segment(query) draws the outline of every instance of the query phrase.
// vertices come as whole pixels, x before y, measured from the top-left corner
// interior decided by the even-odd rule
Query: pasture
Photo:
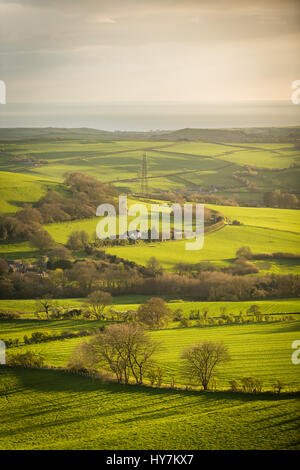
[[[204,186],[208,189],[211,185],[223,187],[218,190],[228,197],[242,193],[242,200],[255,200],[256,195],[233,177],[235,171],[244,169],[244,165],[251,165],[259,168],[257,176],[251,176],[250,180],[256,185],[259,191],[271,190],[276,185],[295,189],[297,168],[290,170],[291,166],[299,164],[300,152],[291,144],[250,144],[195,142],[178,143],[174,142],[128,141],[101,141],[94,136],[86,139],[52,140],[33,140],[29,142],[27,140],[1,144],[0,155],[0,168],[4,171],[13,171],[52,181],[62,182],[65,173],[79,171],[97,178],[104,182],[112,181],[121,190],[127,192],[138,192],[142,153],[147,150],[149,182],[150,191],[171,190],[183,188],[194,189]],[[38,159],[43,164],[30,165],[14,161],[19,155]]]
[[[264,395],[259,396],[228,392],[202,393],[189,391],[106,384],[87,378],[52,370],[36,370],[8,369],[3,366],[0,370],[1,393],[0,397],[1,421],[0,449],[14,450],[19,449],[86,449],[159,449],[163,450],[190,449],[299,449],[297,430],[299,411],[297,397]]]
[[[256,323],[184,328],[169,328],[151,332],[151,335],[161,346],[156,359],[164,369],[166,374],[164,381],[168,385],[173,375],[177,384],[190,384],[190,379],[185,376],[183,363],[180,358],[182,351],[189,346],[204,340],[218,341],[222,340],[228,347],[232,358],[231,362],[222,366],[218,375],[218,388],[227,388],[231,379],[240,379],[245,376],[255,376],[263,380],[265,388],[269,390],[274,379],[280,379],[288,386],[299,388],[300,384],[297,366],[291,362],[292,342],[299,337],[300,322],[296,320],[290,320],[285,322],[279,321]],[[21,346],[9,349],[12,353],[30,350],[36,351],[44,355],[47,364],[54,366],[66,367],[75,346],[87,338],[80,337],[71,339],[57,340],[26,346]],[[35,331],[43,331],[43,322],[38,323],[30,320],[22,322],[18,328],[18,321],[4,323],[4,337],[17,337]],[[88,328],[86,321],[63,322],[45,322],[46,331],[56,333],[60,331],[75,331]],[[99,326],[102,322],[91,322],[89,328]]]
[[[155,256],[166,270],[173,270],[176,264],[180,262],[195,263],[205,260],[214,262],[229,261],[236,257],[236,251],[242,246],[250,246],[253,252],[280,252],[300,253],[299,248],[300,234],[286,231],[283,224],[282,230],[277,230],[260,227],[250,226],[237,226],[227,225],[221,230],[205,235],[203,248],[197,251],[191,250],[186,250],[186,240],[175,240],[158,243],[135,245],[120,247],[113,247],[107,248],[107,252],[136,262],[145,265],[150,257]]]
[[[241,301],[190,301],[178,299],[171,299],[164,297],[164,299],[168,304],[169,308],[173,311],[180,309],[184,315],[188,315],[191,311],[196,310],[202,312],[207,311],[211,317],[220,317],[225,311],[227,314],[238,315],[242,312],[246,314],[248,309],[253,305],[257,305],[264,314],[277,315],[275,314],[300,313],[300,299],[296,298]],[[0,299],[0,309],[16,311],[21,312],[23,321],[29,318],[34,319],[36,308],[36,300],[32,299],[12,299],[4,300]],[[123,296],[114,296],[113,301],[112,308],[120,311],[127,310],[137,310],[140,304],[146,301],[151,296],[141,295],[125,295]],[[71,298],[69,299],[54,299],[57,305],[66,309],[81,308],[86,304],[86,299],[82,298],[77,299]],[[17,320],[16,326],[21,324],[21,320]],[[75,320],[67,320],[71,323]]]
[[[58,184],[45,178],[29,175],[0,171],[0,183],[1,213],[7,213],[14,214],[16,211],[21,209],[24,204],[30,204],[34,203],[44,196],[49,189],[58,190]]]
[[[111,320],[87,320],[83,318],[58,320],[37,319],[35,299],[0,300],[0,309],[19,311],[21,319],[0,322],[0,340],[19,339],[20,346],[7,349],[10,354],[33,350],[44,355],[46,364],[54,369],[41,370],[0,367],[0,449],[280,449],[299,449],[297,422],[299,411],[298,396],[289,393],[300,389],[299,369],[291,360],[293,341],[300,338],[299,298],[235,302],[196,302],[192,299],[164,298],[171,310],[189,318],[192,312],[207,312],[208,318],[244,314],[253,305],[257,305],[269,321],[221,325],[199,326],[194,319],[186,329],[172,318],[166,328],[148,332],[160,345],[155,358],[164,370],[163,388],[107,383],[59,370],[66,367],[74,349],[80,342],[88,340],[95,329],[111,324]],[[146,140],[102,140],[96,132],[86,136],[75,130],[64,139],[49,138],[2,141],[0,147],[0,193],[2,214],[13,214],[26,204],[33,204],[49,190],[64,191],[61,184],[66,172],[81,172],[105,182],[111,182],[131,199],[129,203],[138,202],[133,196],[140,191],[141,164],[143,153],[147,152],[149,189],[164,201],[164,192],[179,189],[201,192],[249,203],[262,204],[263,192],[277,190],[299,192],[300,151],[291,143],[178,142]],[[242,225],[227,225],[220,230],[205,234],[204,247],[198,251],[186,250],[185,240],[149,243],[141,242],[135,245],[105,248],[107,252],[143,265],[154,255],[166,271],[174,271],[178,262],[193,263],[210,261],[220,268],[231,267],[240,246],[249,246],[253,252],[283,252],[300,254],[300,211],[294,210],[227,206],[211,204],[208,208],[218,211],[230,220],[239,220]],[[200,392],[198,385],[187,375],[181,356],[184,349],[203,340],[222,341],[228,346],[232,361],[219,367],[215,392]],[[72,231],[84,230],[93,238],[99,218],[94,218],[51,224],[44,226],[58,244],[65,244]],[[0,258],[34,260],[41,254],[24,241],[0,242]],[[300,260],[286,259],[254,260],[261,273],[300,273]],[[262,380],[264,393],[256,395],[229,391],[231,379],[239,380],[246,376],[253,376]],[[53,340],[30,345],[23,345],[24,334],[30,337],[34,332],[46,332],[50,334],[77,333],[85,330],[89,336]],[[119,311],[135,310],[150,297],[143,295],[128,295],[114,298],[112,308]],[[67,309],[84,307],[86,298],[56,299],[57,304]],[[284,394],[277,396],[269,392],[277,379],[284,383]],[[74,257],[86,257],[85,253],[74,253]],[[249,173],[247,165],[256,171]],[[184,389],[192,385],[195,390]]]

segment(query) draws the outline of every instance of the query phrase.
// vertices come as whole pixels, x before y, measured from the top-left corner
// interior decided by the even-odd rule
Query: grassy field
[[[163,388],[110,384],[57,370],[16,369],[0,366],[0,449],[293,449],[300,448],[297,422],[300,417],[298,397],[287,393],[300,389],[299,368],[291,362],[292,344],[300,335],[300,298],[239,302],[199,302],[165,298],[172,311],[180,309],[186,318],[194,311],[207,311],[210,317],[218,317],[225,313],[235,315],[246,312],[253,303],[270,316],[268,322],[197,327],[194,320],[189,328],[179,328],[179,323],[171,320],[167,328],[150,332],[151,337],[162,345],[155,358],[165,371]],[[65,173],[78,171],[113,184],[123,193],[139,193],[142,155],[147,152],[150,191],[185,189],[210,191],[212,187],[218,187],[214,195],[250,203],[262,203],[263,192],[278,189],[299,193],[300,153],[291,143],[175,142],[168,136],[169,141],[132,140],[124,141],[103,140],[95,133],[85,136],[75,132],[64,139],[24,139],[0,142],[0,192],[2,213],[13,214],[25,204],[33,204],[50,189],[61,191]],[[211,261],[220,267],[230,267],[240,246],[250,246],[253,252],[284,252],[300,254],[300,211],[276,209],[209,205],[210,209],[217,210],[230,220],[239,219],[241,226],[227,225],[220,230],[206,235],[203,249],[198,251],[185,250],[185,240],[106,248],[108,252],[144,265],[154,255],[166,270],[172,271],[179,262]],[[66,367],[75,347],[90,336],[51,341],[33,345],[22,345],[24,335],[39,331],[57,334],[99,328],[105,322],[81,319],[71,320],[40,320],[35,317],[36,300],[0,300],[0,309],[16,310],[22,313],[22,319],[0,322],[0,340],[19,339],[21,346],[7,349],[11,353],[33,350],[44,354],[47,366]],[[232,360],[219,368],[217,376],[217,393],[183,390],[188,385],[196,386],[186,375],[181,355],[184,348],[204,340],[223,341],[228,347]],[[284,383],[285,393],[279,396],[269,393],[254,395],[228,392],[229,382],[247,376],[253,376],[262,379],[264,390],[270,390],[276,378]],[[65,244],[71,231],[84,230],[93,238],[99,218],[88,219],[44,226],[58,244]],[[40,255],[28,242],[0,243],[0,258],[32,260]],[[262,273],[300,273],[300,260],[255,260]],[[112,308],[121,311],[136,309],[149,297],[128,295],[114,298]],[[257,188],[254,192],[240,179],[234,178],[238,171],[245,171],[245,165],[254,166],[258,173],[245,176]],[[84,307],[86,299],[57,299],[58,304],[68,309]],[[294,314],[283,322],[282,314]],[[173,380],[178,389],[169,388]]]
[[[207,204],[207,207],[218,211],[231,220],[238,220],[246,226],[260,227],[282,231],[290,232],[300,234],[300,211],[297,211],[289,209],[265,208],[243,207],[225,206],[211,205]]]
[[[261,191],[272,189],[276,179],[280,188],[283,181],[285,186],[295,190],[297,168],[289,171],[291,165],[299,163],[300,152],[291,144],[275,144],[271,143],[259,144],[220,144],[205,142],[187,142],[183,143],[140,141],[98,141],[94,136],[86,139],[64,140],[46,140],[6,142],[0,145],[0,170],[5,171],[16,171],[43,179],[61,182],[66,172],[80,171],[98,178],[102,181],[112,181],[120,190],[137,192],[140,184],[136,180],[139,176],[143,151],[146,150],[148,159],[149,186],[151,191],[166,189],[170,190],[178,188],[196,188],[200,186],[220,185],[227,191],[243,192],[246,200],[254,200],[256,195],[232,177],[234,172],[242,169],[246,164],[260,167],[257,177],[249,177]],[[30,165],[14,161],[15,157],[20,155],[45,161],[47,164]]]
[[[1,422],[0,449],[65,449],[170,449],[299,449],[297,422],[299,418],[299,409],[297,399],[286,396],[261,396],[226,393],[205,393],[131,386],[106,385],[94,380],[57,371],[8,369],[2,368],[0,372],[2,394],[0,396]]]
[[[106,248],[107,252],[135,261],[144,266],[150,257],[155,256],[167,270],[173,270],[176,264],[183,261],[193,263],[203,260],[209,260],[224,265],[234,259],[236,251],[242,246],[250,246],[253,252],[273,252],[277,251],[300,254],[300,212],[290,210],[262,208],[249,208],[225,206],[208,205],[211,209],[218,210],[232,220],[238,219],[245,225],[237,226],[229,225],[219,231],[211,233],[205,235],[204,246],[201,251],[189,251],[185,249],[185,240],[180,240],[157,243]],[[65,243],[70,233],[76,230],[86,230],[92,238],[100,218],[95,217],[78,221],[50,224],[45,227],[58,243]],[[2,243],[0,245],[0,255],[8,259],[32,259],[38,255],[37,251],[32,248],[28,242]],[[266,264],[256,263],[266,272],[269,268],[272,272],[293,273],[300,272],[299,260],[272,260],[270,268]]]
[[[57,189],[59,185],[46,179],[34,176],[0,171],[0,187],[1,209],[1,213],[14,213],[22,207],[26,203],[33,203],[35,202],[45,195],[48,189]]]
[[[186,240],[177,240],[153,244],[133,245],[125,247],[113,247],[106,249],[109,253],[131,260],[144,265],[150,257],[155,256],[161,263],[165,269],[172,270],[178,262],[195,263],[202,260],[219,261],[231,260],[236,257],[236,251],[242,246],[250,246],[253,252],[272,252],[281,251],[293,253],[300,253],[299,245],[300,235],[284,230],[284,225],[282,230],[267,229],[262,227],[248,226],[231,226],[229,225],[221,230],[205,235],[203,250],[195,251],[185,249]]]
[[[225,308],[227,314],[232,314],[237,315],[241,312],[246,313],[250,306],[254,304],[258,306],[264,314],[296,313],[300,313],[300,299],[296,298],[282,299],[243,301],[184,301],[180,299],[174,299],[164,298],[168,305],[174,311],[180,308],[184,314],[188,314],[192,310],[208,311],[210,316],[220,316]],[[33,299],[22,299],[18,300],[12,299],[0,300],[0,309],[9,310],[15,310],[25,314],[21,318],[30,318],[26,314],[33,315],[36,310],[36,301]],[[149,297],[145,295],[129,295],[125,296],[117,296],[113,298],[112,308],[122,310],[137,309],[141,303],[146,301]],[[54,299],[57,304],[67,309],[80,308],[87,302],[85,298],[77,299],[71,298],[69,299]]]
[[[291,346],[292,342],[299,337],[300,322],[295,320],[286,322],[256,323],[237,325],[213,326],[207,327],[173,328],[151,332],[152,337],[161,344],[161,349],[157,357],[160,363],[165,369],[166,373],[165,382],[169,383],[173,374],[177,383],[184,384],[191,382],[184,375],[184,368],[180,356],[183,349],[202,340],[222,341],[228,345],[232,361],[221,368],[218,378],[218,387],[226,388],[232,379],[239,379],[245,376],[255,376],[261,378],[268,390],[275,379],[280,379],[288,386],[300,386],[299,376],[297,367],[291,361],[292,350]],[[18,352],[28,350],[34,350],[45,355],[46,363],[55,366],[66,366],[74,348],[84,338],[73,338],[71,339],[59,340],[27,346],[22,346],[10,349],[11,352]],[[43,330],[42,324],[39,328],[37,322],[29,321],[22,322],[19,330],[17,325],[18,321],[4,324],[4,335],[11,337]],[[74,321],[73,325],[69,322],[54,322],[47,324],[47,331],[59,332],[65,328],[69,330],[77,331],[83,327],[87,327],[87,323]],[[97,322],[93,322],[90,326],[98,326]]]

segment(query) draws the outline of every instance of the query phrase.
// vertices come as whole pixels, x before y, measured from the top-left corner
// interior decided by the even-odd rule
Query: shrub
[[[150,382],[150,383],[153,387],[155,385],[159,387],[161,386],[164,374],[164,370],[159,366],[151,366],[153,367],[149,368],[146,374],[146,376]]]
[[[8,365],[13,366],[15,366],[27,368],[40,368],[44,366],[44,362],[45,358],[41,355],[33,351],[26,351],[28,352],[12,354],[8,356]]]
[[[11,320],[20,318],[20,314],[18,312],[12,311],[0,310],[0,320]]]
[[[272,386],[274,393],[277,393],[279,395],[284,387],[284,383],[280,380],[278,379],[277,378]]]
[[[238,391],[239,389],[239,384],[237,380],[231,380],[229,383],[232,391]]]
[[[241,381],[242,385],[242,388],[244,392],[252,393],[261,392],[262,390],[262,382],[259,378],[251,377],[243,377]]]
[[[236,253],[236,257],[238,258],[242,258],[251,259],[252,257],[252,253],[251,248],[247,246],[242,246],[244,247],[239,248]]]
[[[191,325],[191,323],[188,318],[184,317],[183,316],[180,320],[179,327],[184,328],[190,327]]]

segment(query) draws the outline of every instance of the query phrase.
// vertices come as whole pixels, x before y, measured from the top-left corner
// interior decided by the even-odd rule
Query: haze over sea
[[[258,102],[212,103],[185,103],[181,102],[167,103],[160,102],[154,103],[43,103],[9,103],[0,106],[0,128],[15,127],[57,127],[74,128],[87,127],[112,131],[116,130],[135,131],[162,130],[171,130],[188,127],[195,128],[211,128],[293,126],[300,125],[300,105],[295,105],[288,101],[272,101],[264,102]]]

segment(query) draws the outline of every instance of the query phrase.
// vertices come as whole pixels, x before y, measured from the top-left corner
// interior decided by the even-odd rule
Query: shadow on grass
[[[290,419],[289,413],[279,414],[281,402],[287,399],[286,395],[278,396],[267,394],[254,395],[241,393],[225,392],[204,392],[151,387],[132,385],[121,385],[114,383],[106,384],[97,379],[76,375],[60,370],[33,369],[11,368],[7,366],[0,366],[0,397],[6,397],[8,411],[11,406],[14,412],[8,412],[2,416],[2,424],[6,425],[0,433],[0,437],[17,436],[24,436],[28,433],[36,432],[40,433],[59,426],[74,425],[91,427],[96,419],[107,420],[105,426],[124,425],[129,425],[143,421],[151,425],[151,421],[162,420],[169,418],[179,420],[183,417],[195,415],[211,415],[213,419],[215,414],[226,412],[234,413],[235,408],[240,409],[251,402],[255,402],[255,406],[252,411],[256,413],[262,411],[270,410],[274,415],[261,422],[262,428],[275,426],[272,418],[281,420],[280,424],[294,426],[296,420]],[[7,381],[7,387],[1,385],[3,381]],[[291,449],[298,444],[291,442]]]
[[[208,400],[216,400],[229,399],[237,402],[285,400],[288,398],[300,397],[300,392],[275,394],[270,392],[264,392],[257,394],[246,393],[242,392],[220,391],[185,390],[186,389],[163,387],[159,388],[145,385],[109,383],[103,381],[99,378],[93,378],[86,376],[72,373],[64,370],[42,369],[35,369],[18,367],[0,366],[0,382],[7,377],[15,377],[23,387],[37,391],[49,392],[54,391],[59,392],[63,391],[78,392],[92,392],[99,389],[113,393],[127,393],[129,392],[148,395],[173,395],[192,396]]]

